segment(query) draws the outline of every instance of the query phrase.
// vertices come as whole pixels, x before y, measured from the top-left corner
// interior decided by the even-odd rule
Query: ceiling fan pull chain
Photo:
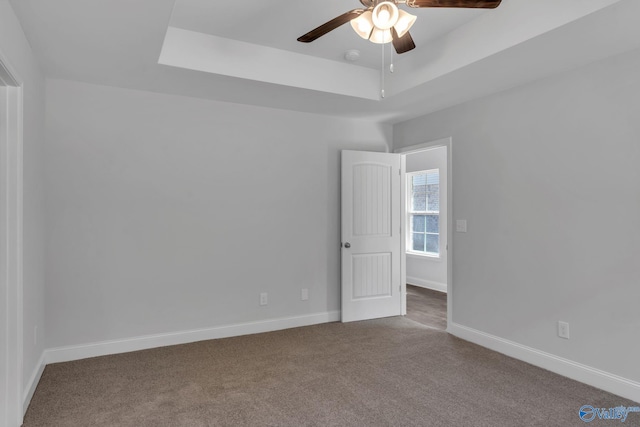
[[[389,66],[390,73],[394,73],[394,65],[393,60],[394,58],[393,53],[394,49],[392,43],[389,44],[390,48],[390,68]]]
[[[384,77],[385,73],[384,49],[384,44],[381,44],[382,48],[382,58],[381,77],[381,98],[385,99],[385,81]]]

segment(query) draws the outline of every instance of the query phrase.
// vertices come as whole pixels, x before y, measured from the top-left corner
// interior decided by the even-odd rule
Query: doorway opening
[[[446,294],[446,325],[452,325],[452,263],[451,259],[452,213],[452,174],[451,137],[415,146],[407,147],[388,153],[342,150],[341,165],[341,264],[342,322],[348,322],[407,314],[407,290],[416,290],[406,283]],[[413,265],[410,257],[415,256],[418,261],[422,258],[434,266],[439,266],[439,276],[426,276],[424,267]],[[422,156],[432,162],[437,153],[441,163],[430,165],[420,160]],[[418,166],[408,174],[406,164],[415,160]]]
[[[404,182],[404,215],[405,231],[403,246],[403,277],[406,284],[406,317],[435,329],[445,330],[451,322],[452,305],[451,290],[450,230],[451,218],[451,137],[418,145],[403,148],[394,151],[403,155],[406,163]]]

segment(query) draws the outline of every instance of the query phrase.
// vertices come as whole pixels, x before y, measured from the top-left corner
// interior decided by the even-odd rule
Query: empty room
[[[0,426],[521,426],[640,425],[640,1],[634,0],[277,0],[254,2],[207,0],[0,0]]]

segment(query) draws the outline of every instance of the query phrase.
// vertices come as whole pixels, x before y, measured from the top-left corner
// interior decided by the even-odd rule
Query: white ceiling
[[[504,0],[496,10],[410,9],[419,18],[411,32],[418,48],[394,59],[396,72],[385,76],[385,99],[379,99],[381,47],[360,39],[348,24],[309,44],[296,42],[297,37],[340,14],[361,6],[357,0],[272,0],[268,1],[172,0],[10,0],[36,55],[48,77],[299,111],[396,122],[444,108],[628,50],[640,47],[640,26],[636,25],[640,2],[636,0]],[[362,51],[362,60],[355,64],[348,63],[342,56],[348,48]]]

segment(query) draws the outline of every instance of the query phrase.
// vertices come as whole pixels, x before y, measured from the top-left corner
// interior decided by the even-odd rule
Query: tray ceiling
[[[199,0],[55,0],[10,0],[28,38],[48,77],[269,107],[394,122],[424,114],[640,46],[640,32],[633,16],[640,16],[640,2],[634,0],[504,0],[499,8],[491,10],[427,9],[411,10],[419,17],[411,31],[418,48],[403,55],[394,55],[395,73],[385,75],[385,100],[380,97],[381,46],[362,40],[346,25],[309,44],[296,42],[297,37],[345,11],[360,7],[356,0],[242,2]],[[344,60],[344,53],[350,49],[360,50],[362,59],[354,63]]]

